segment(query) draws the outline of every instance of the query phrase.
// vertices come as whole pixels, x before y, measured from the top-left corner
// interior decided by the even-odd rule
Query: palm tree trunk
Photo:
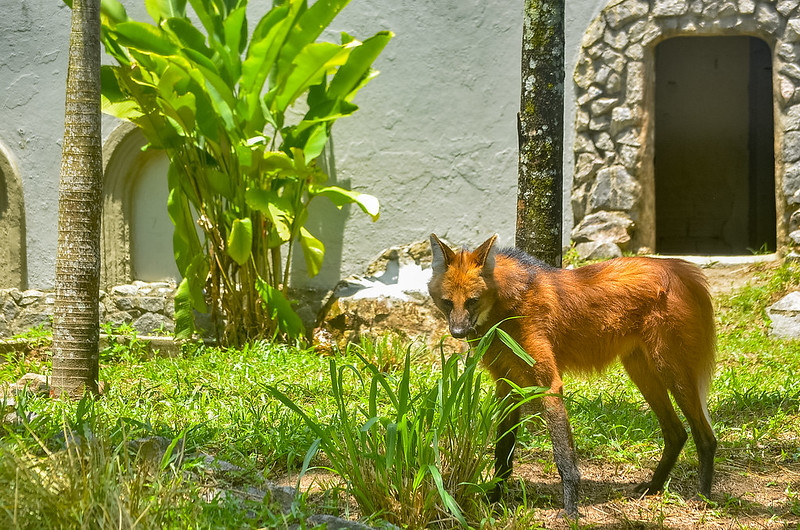
[[[56,293],[53,328],[53,369],[50,394],[58,396],[64,393],[79,399],[86,391],[97,392],[98,376],[100,237],[102,178],[102,152],[100,98],[100,0],[73,0],[73,4],[66,95],[65,122],[59,194],[58,243],[56,262]]]
[[[522,77],[521,108],[518,120],[519,152],[518,203],[516,238],[517,247],[554,266],[561,267],[563,148],[564,76],[564,0],[525,0],[521,71]]]

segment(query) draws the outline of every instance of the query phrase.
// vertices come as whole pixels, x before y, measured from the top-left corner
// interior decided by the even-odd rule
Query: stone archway
[[[27,285],[26,235],[23,191],[21,179],[16,165],[12,156],[2,143],[0,143],[0,287],[25,289]]]
[[[656,45],[671,37],[694,36],[746,35],[761,38],[772,51],[775,150],[776,228],[778,249],[783,252],[800,243],[800,109],[800,16],[797,0],[769,3],[752,1],[698,0],[623,0],[610,2],[592,23],[584,35],[574,77],[577,99],[574,152],[575,166],[571,199],[575,223],[572,236],[585,256],[596,250],[606,254],[618,254],[622,248],[633,251],[652,251],[655,247],[654,116],[654,70]]]

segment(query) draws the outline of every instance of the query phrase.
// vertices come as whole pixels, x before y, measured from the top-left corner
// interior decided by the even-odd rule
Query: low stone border
[[[174,296],[176,285],[170,282],[155,282],[151,283],[136,281],[131,284],[116,286],[108,292],[100,291],[100,324],[109,323],[116,326],[129,324],[137,333],[151,335],[158,331],[173,332]],[[31,289],[23,291],[16,289],[0,289],[0,338],[10,337],[38,327],[47,329],[51,327],[55,298],[55,292]]]

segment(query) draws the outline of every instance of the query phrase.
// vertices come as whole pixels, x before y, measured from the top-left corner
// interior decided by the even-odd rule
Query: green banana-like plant
[[[317,197],[326,197],[335,205],[356,204],[375,221],[380,213],[376,197],[325,184],[327,177],[315,162],[328,140],[333,122],[358,110],[352,97],[378,73],[371,66],[393,35],[384,30],[361,42],[344,33],[340,44],[316,41],[349,0],[318,0],[309,7],[306,0],[287,0],[274,7],[249,31],[246,14],[247,0],[188,0],[201,27],[196,27],[188,16],[186,0],[144,0],[154,24],[131,20],[118,0],[103,0],[102,37],[106,50],[118,64],[102,67],[103,111],[136,124],[148,139],[148,148],[164,149],[170,159],[168,212],[175,227],[173,241],[175,259],[182,278],[175,300],[176,337],[190,337],[194,330],[194,311],[222,313],[226,323],[223,338],[229,345],[277,334],[293,338],[303,334],[303,325],[286,296],[293,245],[299,241],[308,273],[313,277],[319,272],[325,252],[324,245],[304,227],[310,203]],[[307,108],[303,117],[292,120],[290,109]]]

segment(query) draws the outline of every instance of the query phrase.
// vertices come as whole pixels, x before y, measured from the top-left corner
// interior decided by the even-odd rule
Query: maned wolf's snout
[[[451,311],[449,318],[449,327],[452,337],[460,339],[465,338],[473,326],[470,317],[469,313],[465,311],[461,314],[456,313],[456,311]]]

